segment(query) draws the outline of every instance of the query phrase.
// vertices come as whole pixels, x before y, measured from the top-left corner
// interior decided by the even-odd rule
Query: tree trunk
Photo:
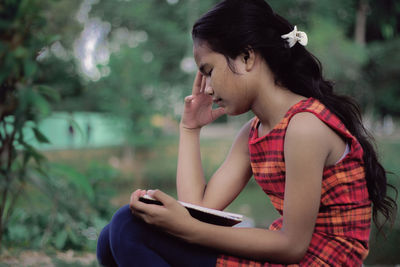
[[[356,17],[355,27],[354,36],[355,42],[363,46],[365,45],[366,41],[366,30],[367,14],[369,9],[369,5],[367,0],[359,0],[358,5],[358,7]]]

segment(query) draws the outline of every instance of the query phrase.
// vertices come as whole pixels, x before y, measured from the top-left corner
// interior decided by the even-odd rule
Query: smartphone
[[[159,201],[155,199],[148,195],[144,195],[144,196],[139,197],[139,201],[140,201],[144,203],[148,204],[163,205],[162,202]]]

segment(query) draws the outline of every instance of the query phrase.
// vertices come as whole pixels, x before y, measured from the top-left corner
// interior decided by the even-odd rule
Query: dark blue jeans
[[[111,221],[102,231],[99,237],[97,247],[97,257],[100,264],[104,266],[113,266],[130,267],[134,266],[143,267],[149,266],[153,267],[174,266],[197,266],[202,267],[215,266],[218,253],[206,248],[188,243],[160,231],[156,228],[147,224],[132,214],[127,204],[117,211],[114,215]]]

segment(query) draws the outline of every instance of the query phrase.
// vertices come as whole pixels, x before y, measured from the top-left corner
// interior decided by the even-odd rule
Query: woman
[[[99,237],[98,256],[104,265],[132,266],[165,266],[279,266],[291,264],[302,266],[360,266],[367,255],[372,209],[376,220],[379,211],[389,220],[395,208],[395,202],[386,195],[386,176],[361,121],[358,108],[349,98],[333,94],[333,84],[323,79],[319,61],[306,50],[307,35],[276,14],[264,0],[227,0],[221,2],[199,19],[193,27],[194,55],[199,69],[194,82],[192,95],[185,98],[185,106],[180,125],[180,137],[177,176],[178,198],[183,201],[221,210],[230,204],[253,176],[282,216],[267,229],[222,227],[201,222],[195,219],[173,198],[158,190],[154,191],[136,190],[131,197],[130,205],[119,210]],[[225,161],[206,184],[201,165],[199,138],[201,128],[224,114],[237,115],[251,110],[256,117],[246,123],[239,132]],[[138,199],[146,193],[162,202],[163,206],[144,204]],[[220,106],[212,110],[213,102]]]

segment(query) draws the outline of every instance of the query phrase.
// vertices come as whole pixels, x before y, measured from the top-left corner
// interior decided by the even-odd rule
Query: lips
[[[216,103],[220,102],[223,100],[220,98],[213,98],[213,102]]]
[[[213,99],[213,102],[218,105],[221,106],[222,102],[222,99],[220,98],[217,98]]]

